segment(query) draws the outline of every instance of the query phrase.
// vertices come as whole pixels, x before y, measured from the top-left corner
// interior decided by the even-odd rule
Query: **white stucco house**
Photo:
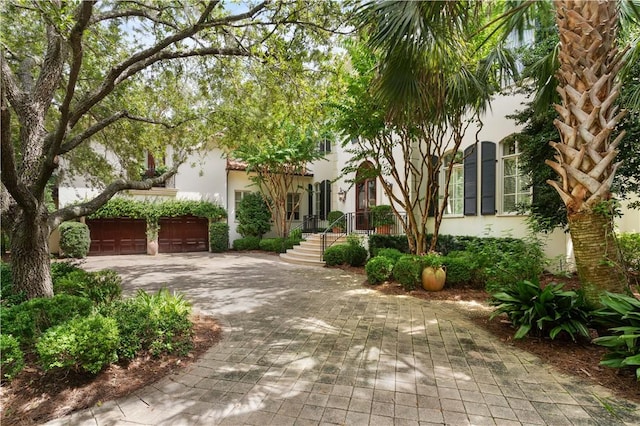
[[[522,189],[527,178],[518,172],[519,147],[516,142],[505,142],[504,138],[519,130],[513,121],[504,117],[521,107],[525,99],[522,94],[497,95],[482,120],[484,124],[480,131],[472,126],[467,130],[465,139],[460,149],[465,153],[463,162],[454,166],[449,205],[442,221],[440,233],[455,235],[525,237],[529,232],[526,223],[526,216],[515,213],[515,204],[530,198],[530,191]],[[391,203],[376,178],[355,184],[348,183],[356,177],[354,172],[343,176],[342,171],[351,157],[346,148],[336,141],[323,141],[317,148],[325,153],[325,159],[309,165],[307,174],[297,179],[301,189],[298,206],[293,210],[294,217],[292,228],[300,227],[312,231],[315,226],[313,221],[324,220],[330,211],[337,210],[347,213],[364,212],[371,206]],[[177,174],[163,188],[154,188],[148,191],[126,191],[130,196],[157,199],[185,199],[208,200],[224,207],[228,213],[231,241],[241,237],[236,230],[235,214],[238,204],[245,194],[256,190],[242,164],[227,159],[221,150],[215,149],[207,152],[192,155],[178,170]],[[571,237],[560,229],[550,234],[542,236],[547,256],[560,268],[570,267],[572,259]],[[96,193],[79,179],[66,179],[59,185],[59,204],[63,206],[88,197]],[[640,211],[626,209],[623,204],[624,216],[616,222],[620,232],[640,232]],[[368,231],[366,224],[359,224],[355,227]],[[292,198],[291,206],[298,200]]]

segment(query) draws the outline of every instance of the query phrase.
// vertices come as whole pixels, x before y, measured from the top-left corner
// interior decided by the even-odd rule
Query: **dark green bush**
[[[87,317],[76,318],[54,327],[48,329],[36,343],[36,349],[41,364],[44,370],[50,370],[56,368],[67,370],[84,371],[95,374],[102,370],[105,366],[117,361],[117,349],[119,345],[119,334],[116,319],[103,317],[97,313]]]
[[[229,228],[228,224],[220,222],[214,222],[209,225],[209,244],[210,252],[215,253],[226,252],[229,248]]]
[[[359,245],[348,244],[345,255],[346,255],[346,262],[351,266],[355,267],[359,267],[364,266],[367,260],[368,254],[367,250],[363,247]]]
[[[286,252],[288,244],[288,240],[283,238],[267,238],[260,240],[259,247],[261,250],[278,253],[282,253]],[[290,246],[293,247],[293,245]]]
[[[2,325],[2,333],[11,334],[24,345],[29,345],[42,333],[49,328],[79,316],[86,316],[91,313],[93,306],[91,300],[82,297],[63,294],[58,294],[51,298],[36,298],[10,308],[1,308],[0,313],[0,321]]]
[[[395,281],[399,282],[406,291],[414,290],[421,285],[421,276],[423,268],[423,260],[420,256],[412,255],[405,255],[399,258],[394,267],[392,274]]]
[[[23,292],[15,292],[13,285],[13,279],[10,264],[0,262],[0,304],[5,307],[9,307],[17,305],[26,301],[26,294]]]
[[[0,358],[0,368],[1,372],[0,377],[3,380],[12,380],[24,367],[24,358],[17,339],[3,331],[0,335],[0,354],[2,355]]]
[[[577,336],[589,338],[588,326],[590,322],[590,311],[581,292],[569,291],[562,291],[563,284],[548,284],[543,290],[538,283],[524,280],[506,286],[503,291],[493,294],[490,303],[497,308],[492,312],[491,319],[502,313],[506,314],[513,326],[517,328],[514,339],[519,339],[531,334],[555,339],[560,333],[565,332],[575,341]]]
[[[613,368],[635,368],[636,378],[640,381],[640,300],[636,298],[619,294],[605,293],[601,298],[602,307],[594,312],[594,319],[596,323],[608,328],[612,335],[595,338],[593,342],[607,348],[609,352],[605,355],[601,364]]]
[[[391,260],[392,260],[393,264],[395,264],[399,258],[403,256],[403,253],[398,250],[394,248],[382,248],[377,251],[377,253],[376,257],[385,257]]]
[[[626,271],[631,274],[636,280],[640,280],[640,233],[623,233],[617,236],[620,249]]]
[[[246,237],[244,238],[237,239],[233,241],[233,249],[239,251],[256,250],[260,249],[260,237]]]
[[[292,240],[293,241],[297,241],[299,242],[303,240],[302,231],[302,229],[298,228],[291,230],[291,232],[289,234],[288,239]]]
[[[244,196],[240,202],[236,214],[236,219],[238,223],[237,229],[238,233],[244,237],[255,237],[260,238],[271,229],[271,214],[267,205],[260,193],[254,192]]]
[[[394,266],[394,261],[390,258],[382,256],[378,256],[370,259],[366,264],[365,269],[367,276],[369,284],[373,285],[381,283],[389,279],[392,273]]]
[[[410,253],[407,237],[404,235],[389,235],[373,234],[369,236],[369,250],[372,256],[378,256],[378,250],[385,248],[391,248],[399,250],[402,253]]]
[[[135,297],[114,303],[108,306],[102,307],[101,311],[104,315],[115,318],[120,332],[120,344],[117,355],[123,359],[132,359],[143,351],[149,351],[152,355],[157,356],[163,353],[174,353],[185,354],[192,348],[192,324],[189,319],[191,308],[181,295],[173,296],[166,289],[162,289],[158,293],[150,295],[140,290]]]
[[[65,256],[75,258],[82,258],[86,257],[89,251],[91,241],[88,226],[79,222],[64,222],[59,226],[60,232],[60,248]]]
[[[106,269],[95,272],[87,272],[83,270],[76,270],[59,279],[54,282],[54,293],[63,293],[88,298],[97,304],[108,303],[120,298],[122,293],[122,280],[116,271]]]
[[[71,260],[73,261],[56,261],[51,263],[51,270],[52,280],[54,283],[58,280],[64,277],[70,273],[77,271],[83,271],[80,267],[80,262]]]
[[[452,251],[451,253],[443,258],[443,263],[446,267],[446,283],[450,285],[469,284],[473,282],[475,268],[477,269],[475,260],[472,255],[464,252],[460,252]]]
[[[342,265],[348,263],[348,256],[349,245],[345,244],[340,244],[329,247],[325,250],[323,258],[327,266],[331,266]]]

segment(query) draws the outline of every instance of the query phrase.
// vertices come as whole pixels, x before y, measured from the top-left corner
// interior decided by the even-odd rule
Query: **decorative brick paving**
[[[53,424],[123,425],[127,424],[168,425],[313,425],[320,424],[423,425],[440,424],[463,425],[533,425],[640,424],[639,406],[611,395],[606,389],[586,384],[560,374],[541,364],[535,356],[507,347],[466,319],[460,307],[442,302],[430,302],[409,297],[383,295],[361,286],[365,277],[333,269],[285,264],[273,255],[204,254],[98,257],[88,259],[86,266],[91,269],[112,268],[122,272],[128,294],[140,288],[153,292],[164,284],[185,294],[197,310],[214,315],[223,326],[223,340],[194,364],[178,374],[168,376],[130,396],[49,423]]]

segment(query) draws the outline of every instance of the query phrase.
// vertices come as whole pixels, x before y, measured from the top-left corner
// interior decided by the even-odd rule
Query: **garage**
[[[95,219],[87,220],[86,223],[89,228],[91,241],[89,255],[113,255],[142,254],[146,254],[146,224],[145,220],[124,218],[110,218],[108,219]]]
[[[160,253],[175,253],[204,251],[208,251],[208,219],[194,216],[181,216],[183,217],[161,218],[159,222],[160,227],[158,235],[158,244]]]

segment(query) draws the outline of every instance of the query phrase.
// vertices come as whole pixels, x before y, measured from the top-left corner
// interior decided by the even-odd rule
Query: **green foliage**
[[[269,238],[260,240],[259,247],[262,250],[277,253],[285,253],[289,249],[293,248],[295,245],[300,243],[300,240],[290,237],[288,238]]]
[[[399,249],[391,248],[382,248],[377,251],[377,253],[376,257],[385,257],[393,261],[394,266],[395,264],[399,258],[403,256],[403,253],[398,250]]]
[[[261,237],[271,229],[271,213],[267,204],[261,194],[257,192],[253,192],[245,195],[241,201],[236,212],[236,219],[238,223],[237,229],[238,233],[244,237]]]
[[[256,250],[260,249],[260,237],[246,237],[244,238],[237,239],[233,241],[233,249],[239,251]]]
[[[622,256],[626,267],[631,271],[640,272],[640,233],[623,233],[617,236]]]
[[[378,250],[385,248],[392,248],[397,250],[403,253],[410,253],[407,237],[404,235],[387,235],[373,234],[369,236],[369,249],[372,256],[378,256]]]
[[[302,241],[303,239],[302,233],[302,229],[298,228],[297,229],[293,229],[289,234],[288,238],[295,241]]]
[[[109,364],[117,360],[117,349],[119,345],[119,335],[117,323],[113,318],[106,318],[98,314],[94,314],[88,317],[76,318],[47,330],[37,342],[36,347],[40,362],[44,370],[59,369],[79,371],[85,371],[95,375]]]
[[[215,253],[226,252],[229,248],[229,228],[228,224],[221,222],[214,222],[209,225],[209,246],[210,252]]]
[[[0,321],[2,325],[2,333],[11,334],[24,345],[29,345],[41,334],[49,328],[58,325],[75,317],[89,315],[94,307],[91,300],[82,297],[63,294],[58,294],[51,298],[35,298],[14,307],[0,309]]]
[[[415,255],[404,255],[398,259],[393,269],[393,277],[395,281],[399,282],[406,291],[416,290],[421,284],[421,276],[424,266],[422,257]]]
[[[366,265],[365,268],[366,273],[369,284],[373,285],[381,283],[389,279],[393,271],[394,267],[394,260],[391,258],[383,256],[378,256],[369,260]]]
[[[346,229],[346,220],[342,211],[336,211],[332,211],[328,213],[327,218],[328,225],[332,228],[337,228],[343,231]]]
[[[160,217],[178,217],[191,215],[210,219],[215,222],[228,217],[225,209],[218,205],[208,201],[184,200],[174,200],[159,202],[161,203],[122,197],[114,197],[88,217],[93,219],[100,218],[111,218],[126,217],[136,219],[144,219],[155,224]]]
[[[467,250],[476,260],[480,270],[479,275],[480,279],[484,281],[488,292],[492,293],[500,291],[515,282],[526,280],[531,281],[536,281],[543,271],[546,260],[540,242],[534,239],[523,240],[510,238],[482,238],[471,241],[467,246]]]
[[[348,251],[350,246],[346,244],[339,244],[328,247],[325,251],[323,258],[327,266],[331,266],[342,265],[348,263]]]
[[[51,263],[51,273],[53,283],[73,272],[78,271],[83,271],[80,267],[78,261],[56,261]]]
[[[21,303],[27,300],[25,292],[20,292],[16,293],[13,287],[13,280],[10,263],[0,262],[0,305],[4,307],[10,307]]]
[[[507,315],[513,326],[518,328],[513,338],[519,339],[531,334],[547,337],[554,339],[563,331],[575,341],[577,336],[589,338],[588,328],[590,317],[590,311],[581,292],[569,291],[562,291],[563,284],[548,284],[543,290],[537,282],[522,280],[504,287],[503,291],[492,294],[491,304],[496,307],[490,318],[503,313]]]
[[[54,283],[54,292],[80,296],[91,300],[96,304],[109,303],[120,298],[122,293],[122,280],[116,271],[106,269],[94,272],[87,272],[82,270],[78,270],[70,272],[63,277],[58,279]]]
[[[0,354],[2,355],[0,361],[0,379],[5,380],[12,380],[24,367],[24,361],[23,354],[20,348],[18,340],[12,336],[3,332],[0,336]]]
[[[605,355],[601,364],[614,368],[636,368],[636,378],[640,381],[640,302],[637,298],[619,294],[605,293],[601,298],[602,307],[594,313],[595,322],[608,327],[612,335],[600,337],[593,340],[594,343],[608,348],[609,352]]]
[[[148,351],[154,356],[166,353],[186,354],[192,348],[192,324],[189,318],[191,308],[181,295],[171,295],[167,289],[162,289],[155,294],[151,295],[139,290],[135,297],[117,302],[102,308],[103,314],[116,319],[120,333],[120,345],[118,349],[118,356],[124,359],[132,359],[143,351]]]
[[[367,260],[368,254],[367,250],[363,247],[359,245],[347,244],[347,248],[345,254],[346,258],[346,262],[351,266],[356,267],[364,266]]]
[[[477,264],[473,256],[469,253],[452,251],[443,259],[443,263],[446,267],[446,284],[451,285],[468,284],[473,281],[475,271],[477,268]]]
[[[377,205],[370,208],[371,218],[372,222],[372,226],[377,227],[387,225],[393,225],[395,222],[395,218],[394,213],[390,205]]]
[[[442,267],[443,263],[443,259],[441,255],[437,253],[428,253],[422,256],[421,255],[421,260],[423,267],[427,267],[438,268]]]
[[[91,241],[87,225],[79,222],[64,222],[59,226],[60,232],[60,247],[66,257],[83,258],[88,254]]]

